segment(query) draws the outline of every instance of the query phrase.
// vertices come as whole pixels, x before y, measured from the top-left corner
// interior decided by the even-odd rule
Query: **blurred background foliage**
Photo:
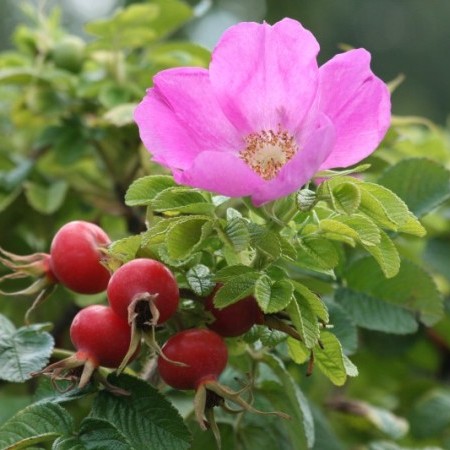
[[[180,30],[180,34],[211,49],[225,28],[239,21],[257,21],[266,20],[271,23],[288,16],[299,20],[316,35],[321,45],[320,61],[326,61],[337,52],[340,44],[367,48],[373,55],[373,69],[385,80],[390,80],[402,73],[406,78],[396,94],[394,112],[401,114],[423,115],[441,124],[447,120],[450,101],[450,86],[448,79],[450,64],[448,57],[450,37],[448,23],[450,16],[450,3],[446,0],[339,0],[203,0],[189,0],[190,5],[195,6],[199,16]],[[82,27],[85,22],[96,17],[103,17],[111,13],[116,7],[134,3],[141,0],[54,0],[41,1],[31,0],[27,3],[45,4],[45,9],[58,4],[63,10],[63,25],[71,32],[87,37]],[[12,0],[2,0],[0,20],[0,48],[7,48],[12,45],[10,37],[15,24],[22,19],[18,1]]]
[[[446,0],[266,0],[224,0],[181,3],[176,0],[131,1],[95,0],[28,1],[2,0],[0,19],[1,44],[0,65],[0,246],[20,254],[47,250],[54,232],[69,219],[86,219],[102,224],[114,240],[142,230],[143,214],[124,205],[123,196],[132,179],[159,170],[149,164],[147,152],[142,149],[130,114],[150,83],[152,75],[162,69],[179,65],[207,66],[211,49],[225,28],[241,20],[275,21],[287,15],[298,19],[317,36],[322,48],[320,58],[323,62],[339,51],[341,45],[367,48],[372,54],[374,71],[387,82],[403,74],[405,79],[393,96],[394,124],[379,151],[368,160],[372,163],[371,176],[376,180],[388,167],[410,157],[424,157],[450,168],[447,122],[450,103],[448,44],[450,40],[450,2]],[[448,316],[432,329],[422,328],[417,334],[402,336],[359,330],[335,304],[333,318],[348,348],[354,360],[361,374],[339,390],[318,373],[305,379],[303,367],[293,366],[289,368],[315,406],[316,450],[361,449],[378,450],[450,448],[450,320]],[[422,217],[428,232],[427,239],[398,240],[401,253],[432,272],[449,309],[450,275],[450,206],[448,201]],[[66,344],[68,325],[77,308],[94,301],[58,288],[50,308],[36,313],[35,321],[53,321],[57,346]],[[277,425],[262,418],[244,417],[238,449],[276,448]],[[34,381],[21,386],[0,382],[0,424],[29,402],[35,390]],[[0,298],[0,312],[19,325],[30,300],[25,298]],[[210,436],[195,430],[194,449],[211,448]],[[236,436],[230,425],[223,424],[224,448],[233,448]],[[73,414],[83,416],[87,407],[81,403],[79,412],[72,404]],[[113,14],[117,7],[135,4],[135,8]],[[424,119],[408,120],[405,116],[422,116]],[[418,187],[431,180],[418,178]],[[408,206],[414,205],[414,197],[407,198]]]

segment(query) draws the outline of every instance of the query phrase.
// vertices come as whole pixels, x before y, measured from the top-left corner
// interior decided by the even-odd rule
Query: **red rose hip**
[[[196,389],[202,383],[217,380],[227,364],[228,354],[227,348],[222,338],[214,332],[206,329],[189,329],[173,335],[162,347],[165,356],[171,360],[180,362],[185,364],[185,366],[175,365],[166,359],[159,356],[158,361],[158,367],[160,375],[165,382],[172,387],[183,390]]]
[[[104,249],[110,244],[110,240],[107,234],[98,226],[92,223],[81,221],[72,221],[61,227],[54,237],[51,245],[50,254],[51,258],[50,261],[52,270],[60,282],[68,288],[75,292],[83,294],[92,294],[101,292],[106,289],[110,277],[110,273],[102,263],[102,249]]]
[[[253,296],[249,296],[242,299],[237,302],[222,309],[219,309],[214,306],[214,298],[220,286],[219,284],[210,295],[205,299],[205,310],[209,311],[214,316],[214,320],[206,325],[210,329],[225,337],[234,337],[239,336],[245,333],[255,324],[262,324],[264,321],[264,315]]]

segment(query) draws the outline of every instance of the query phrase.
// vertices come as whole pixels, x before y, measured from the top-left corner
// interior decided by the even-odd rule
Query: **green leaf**
[[[212,229],[211,221],[208,217],[198,216],[188,216],[174,223],[168,228],[165,240],[167,246],[168,254],[171,258],[178,259],[184,259],[196,251],[208,236]]]
[[[203,297],[209,295],[216,284],[210,271],[208,267],[202,264],[198,264],[188,270],[186,274],[186,278],[189,286],[196,295]]]
[[[450,423],[450,390],[446,389],[436,388],[428,392],[417,401],[413,408],[409,418],[411,425],[411,431],[414,436],[423,439],[437,436],[449,427]]]
[[[213,204],[208,202],[204,196],[200,192],[188,187],[176,186],[177,187],[168,188],[158,193],[149,204],[152,210],[159,212],[163,212],[173,214],[209,214],[213,212],[215,208]]]
[[[282,256],[290,260],[295,261],[297,258],[297,251],[296,249],[288,239],[283,236],[279,235],[279,239],[281,247],[281,250]]]
[[[430,270],[435,271],[442,275],[450,282],[450,264],[448,264],[448,256],[450,253],[450,240],[445,236],[441,237],[435,237],[427,240],[426,245],[425,251],[423,256],[426,267],[430,267]]]
[[[333,189],[332,193],[333,205],[336,211],[351,215],[355,213],[359,207],[361,202],[361,192],[357,184],[349,182],[345,182],[338,185]]]
[[[12,382],[23,382],[31,378],[31,373],[41,370],[47,363],[52,352],[54,344],[52,336],[48,333],[42,330],[42,326],[38,324],[22,327],[16,330],[12,323],[0,314],[0,379]]]
[[[237,217],[228,220],[224,230],[227,240],[232,246],[236,252],[240,252],[247,249],[250,244],[250,233],[246,224],[242,219]]]
[[[224,284],[217,292],[214,298],[214,306],[220,309],[230,305],[250,295],[254,292],[256,282],[260,276],[258,273],[250,273],[252,272],[240,275],[228,279]]]
[[[297,339],[291,337],[287,338],[288,351],[289,355],[293,361],[297,364],[303,364],[309,360],[311,354],[311,350],[307,348],[305,344]]]
[[[390,167],[379,178],[378,182],[394,192],[405,201],[411,211],[416,215],[420,217],[430,212],[450,197],[450,172],[441,165],[435,162],[425,158],[413,158],[409,159],[405,159]]]
[[[292,284],[287,280],[281,280],[273,282],[267,275],[263,275],[255,282],[254,294],[259,306],[264,313],[271,314],[282,310],[292,301],[293,288]]]
[[[322,331],[320,338],[322,345],[322,347],[317,346],[314,352],[314,358],[315,364],[332,383],[338,386],[341,386],[346,382],[347,374],[344,362],[344,357],[342,347],[335,335],[327,331]]]
[[[329,317],[327,307],[320,297],[314,293],[306,286],[298,282],[292,281],[296,294],[296,298],[298,298],[302,302],[303,300],[307,302],[314,313],[319,319],[325,323],[329,322]]]
[[[316,315],[307,301],[301,296],[294,295],[294,300],[287,306],[286,310],[295,328],[300,335],[305,345],[308,349],[312,349],[317,344],[320,333],[319,323]]]
[[[39,443],[51,441],[62,435],[66,435],[72,432],[73,424],[72,418],[67,411],[57,404],[50,403],[48,404],[37,404],[31,405],[22,410],[0,427],[0,447],[4,450],[16,450],[32,446]]]
[[[217,272],[215,276],[215,281],[225,282],[239,276],[247,274],[249,275],[254,274],[258,279],[259,274],[254,268],[240,264],[235,265],[227,266]]]
[[[394,193],[388,189],[378,184],[365,182],[360,185],[361,188],[365,194],[369,194],[366,198],[369,204],[376,200],[381,205],[388,219],[398,226],[400,226],[406,222],[410,212],[406,204]],[[361,206],[363,207],[363,201],[364,193],[362,196],[362,202]],[[379,222],[382,223],[383,219]],[[370,203],[369,199],[370,196]]]
[[[299,242],[296,248],[297,250],[297,263],[301,266],[311,270],[325,271],[329,271],[335,268],[339,262],[339,255],[333,243],[328,240],[320,238],[307,237]]]
[[[399,306],[379,299],[360,292],[356,292],[347,288],[339,288],[335,295],[336,302],[345,309],[355,324],[363,328],[394,334],[407,334],[417,332],[418,325],[413,312]]]
[[[362,258],[351,265],[345,275],[348,287],[354,291],[400,306],[415,313],[420,321],[426,325],[431,326],[438,322],[443,316],[443,301],[432,278],[424,269],[407,260],[403,260],[398,274],[392,278],[386,279],[380,269],[371,258]]]
[[[137,449],[141,447],[130,446],[130,443],[118,428],[113,424],[108,421],[101,418],[86,417],[81,424],[79,434],[79,441],[83,443],[86,450],[98,450],[102,449],[127,450]]]
[[[333,300],[327,299],[327,305],[330,316],[330,323],[332,327],[329,331],[336,335],[343,348],[344,355],[350,355],[356,352],[358,345],[358,331],[356,325],[347,312],[341,305]]]
[[[314,430],[314,423],[311,411],[307,399],[302,392],[297,384],[286,369],[281,359],[272,354],[266,353],[264,356],[263,363],[269,366],[281,382],[280,386],[277,382],[277,389],[271,390],[268,388],[262,392],[273,403],[274,407],[278,408],[291,416],[291,420],[282,422],[287,429],[293,446],[296,450],[305,450],[311,448],[314,444],[315,435]]]
[[[400,267],[400,257],[396,247],[390,238],[384,231],[380,230],[380,243],[376,246],[362,244],[363,246],[373,257],[379,265],[386,278],[391,278],[398,274]]]
[[[53,444],[51,450],[87,450],[86,448],[78,438],[79,437],[67,436],[63,436],[56,439]]]
[[[259,340],[263,346],[270,348],[274,348],[275,347],[287,339],[287,335],[279,330],[271,329],[264,325],[254,325],[244,336],[244,341],[250,343],[254,343]]]
[[[249,229],[251,238],[251,242],[253,246],[262,252],[271,259],[275,260],[279,258],[281,254],[281,246],[280,241],[277,234],[269,229],[265,226],[260,225],[253,223],[249,223]]]
[[[319,224],[319,228],[321,232],[322,237],[327,239],[339,241],[346,243],[351,246],[355,248],[356,243],[359,239],[359,236],[357,232],[347,225],[343,223],[333,219],[322,219]]]
[[[343,358],[345,369],[346,372],[349,377],[355,377],[359,375],[359,373],[358,369],[354,363],[353,363],[344,353]]]
[[[355,214],[351,216],[337,216],[333,218],[333,222],[339,222],[352,229],[356,235],[349,231],[345,231],[358,242],[364,245],[371,246],[378,245],[381,241],[380,230],[378,226],[373,223],[370,219],[360,214]],[[331,219],[325,219],[320,222],[321,227],[323,222],[327,223],[326,221]]]
[[[113,242],[108,248],[108,252],[114,257],[125,263],[135,258],[137,253],[140,248],[142,239],[141,235],[132,235],[124,238]]]
[[[102,421],[102,427],[99,432],[103,435],[107,435],[109,426],[113,427],[115,432],[109,436],[120,442],[119,437],[123,436],[128,448],[138,450],[145,448],[150,448],[156,450],[184,450],[190,447],[190,435],[179,414],[169,402],[155,389],[145,382],[134,377],[124,375],[120,377],[109,376],[109,380],[112,384],[128,391],[131,396],[117,396],[105,391],[101,391],[94,401],[90,418]],[[96,433],[92,422],[87,424],[88,432]],[[94,438],[99,439],[98,433]]]
[[[62,205],[69,187],[67,181],[61,180],[46,186],[35,183],[29,182],[24,183],[26,199],[32,208],[41,213],[47,215],[52,214],[58,210]]]
[[[176,186],[176,184],[172,177],[167,175],[151,175],[149,176],[143,177],[136,180],[129,186],[125,196],[125,203],[129,206],[146,206],[152,203],[155,196],[166,189],[171,188]]]

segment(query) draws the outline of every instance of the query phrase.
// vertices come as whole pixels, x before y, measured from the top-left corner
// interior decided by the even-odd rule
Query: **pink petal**
[[[374,75],[370,69],[370,54],[363,49],[356,49],[336,56],[320,68],[320,83],[319,87],[320,97],[320,110],[331,118],[336,130],[336,143],[332,152],[320,169],[347,167],[360,161],[373,152],[384,136],[390,124],[390,95],[386,84]]]
[[[174,173],[174,177],[177,183],[196,187],[220,194],[232,197],[247,196],[264,183],[262,179],[257,175],[238,157],[230,153],[223,152],[205,151],[198,155],[193,164],[190,168],[182,172]]]
[[[153,89],[149,89],[146,96],[137,107],[134,114],[134,118],[139,128],[140,137],[145,146],[153,155],[153,159],[157,162],[167,167],[173,166],[181,169],[190,166],[191,162],[200,151],[199,145],[194,138],[178,119],[175,114],[168,106],[160,95]]]
[[[307,113],[316,95],[318,76],[316,57],[319,50],[319,46],[313,35],[302,27],[300,23],[291,19],[285,19],[273,25],[252,23],[241,23],[227,29],[214,51],[210,68],[210,80],[222,108],[231,122],[244,134],[265,129],[274,129],[281,125],[288,130],[295,131]]]
[[[271,181],[267,182],[252,195],[252,200],[255,206],[259,206],[262,204],[290,194],[298,189],[311,179],[328,156],[333,148],[335,140],[335,132],[333,124],[326,116],[322,114],[312,129],[308,131],[306,140],[292,160],[282,169],[277,177]]]
[[[155,87],[147,91],[147,95],[135,110],[135,120],[139,127],[141,138],[145,146],[153,155],[155,161],[172,168],[184,169],[191,166],[192,162],[201,151],[208,150],[223,151],[241,147],[243,143],[242,139],[224,115],[212,94],[207,70],[198,68],[181,68],[162,71],[154,79]]]

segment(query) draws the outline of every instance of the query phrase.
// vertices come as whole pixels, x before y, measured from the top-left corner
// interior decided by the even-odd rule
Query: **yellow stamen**
[[[291,160],[298,150],[298,147],[293,136],[286,131],[279,129],[278,131],[268,130],[264,130],[258,133],[252,133],[245,138],[246,148],[240,152],[240,158],[256,173],[262,178],[267,181],[274,179],[286,163]]]

